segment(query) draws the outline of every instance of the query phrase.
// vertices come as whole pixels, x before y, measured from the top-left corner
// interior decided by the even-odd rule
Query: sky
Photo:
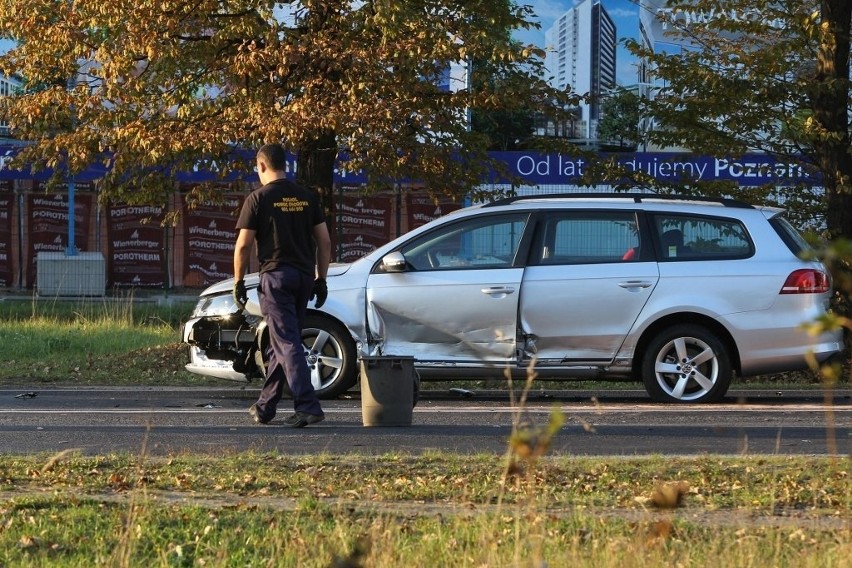
[[[639,13],[638,0],[602,0],[602,4],[615,24],[618,42],[616,58],[617,70],[616,80],[619,85],[628,85],[637,83],[636,59],[624,47],[621,40],[627,37],[638,39],[639,27]],[[525,43],[530,43],[541,48],[545,48],[544,35],[546,30],[553,25],[555,20],[580,2],[580,0],[515,0],[520,5],[532,5],[537,17],[531,21],[541,23],[541,28],[537,30],[528,30],[514,33],[514,37]]]
[[[546,30],[551,27],[556,19],[583,0],[515,0],[518,5],[529,5],[533,7],[537,17],[532,20],[541,24],[540,29],[515,32],[515,38],[525,43],[530,43],[542,48],[545,47],[544,35]],[[603,5],[615,23],[618,40],[627,37],[637,38],[639,25],[639,9],[637,5],[639,0],[602,0]],[[636,82],[636,60],[619,42],[617,49],[617,82],[622,85],[628,85]],[[0,40],[0,53],[5,52],[12,46],[11,42]]]

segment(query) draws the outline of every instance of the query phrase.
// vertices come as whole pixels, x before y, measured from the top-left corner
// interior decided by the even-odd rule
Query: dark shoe
[[[249,413],[252,417],[255,423],[262,424],[268,424],[272,419],[272,417],[266,418],[260,415],[256,404],[253,404],[249,409]]]
[[[324,414],[319,415],[315,415],[297,411],[292,415],[284,420],[284,424],[289,427],[296,428],[304,427],[310,424],[314,424],[324,420]]]

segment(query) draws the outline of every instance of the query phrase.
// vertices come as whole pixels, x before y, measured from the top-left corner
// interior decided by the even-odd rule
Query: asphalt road
[[[251,422],[246,410],[257,396],[258,388],[90,388],[56,389],[16,387],[0,389],[0,454],[26,454],[77,449],[87,455],[127,452],[159,456],[198,452],[216,455],[250,450],[295,455],[319,453],[348,454],[421,453],[432,449],[472,454],[505,452],[513,421],[520,418],[533,427],[544,425],[554,410],[560,411],[566,420],[553,445],[550,454],[630,456],[634,455],[769,454],[849,454],[852,446],[852,390],[837,391],[828,401],[822,392],[732,391],[724,403],[711,405],[668,405],[651,403],[642,390],[595,393],[580,390],[534,392],[521,410],[504,392],[425,391],[414,411],[410,427],[364,427],[359,395],[324,403],[326,421],[296,431],[280,424],[290,410],[290,400],[282,401],[278,418],[266,427]]]

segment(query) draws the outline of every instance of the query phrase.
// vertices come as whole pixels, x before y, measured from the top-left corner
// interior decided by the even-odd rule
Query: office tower
[[[596,138],[597,123],[600,117],[600,99],[616,86],[616,27],[600,0],[585,0],[563,14],[545,34],[547,56],[545,62],[548,74],[548,81],[554,88],[569,89],[576,93],[587,96],[587,100],[580,104],[577,133],[582,137],[591,140]]]

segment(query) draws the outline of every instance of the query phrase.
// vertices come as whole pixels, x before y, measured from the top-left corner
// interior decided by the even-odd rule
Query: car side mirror
[[[386,273],[395,273],[404,272],[407,267],[407,262],[403,254],[399,250],[385,255],[382,259],[382,267]]]

